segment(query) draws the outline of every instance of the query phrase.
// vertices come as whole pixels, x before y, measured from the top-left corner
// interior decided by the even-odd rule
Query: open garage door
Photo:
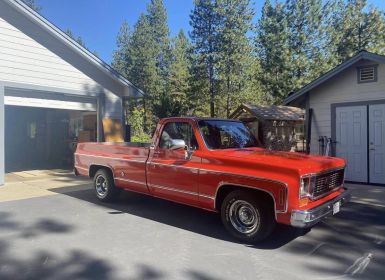
[[[62,93],[16,88],[10,88],[6,87],[4,96],[5,112],[5,171],[10,172],[40,169],[67,168],[72,168],[73,154],[73,150],[78,141],[96,141],[98,133],[98,119],[97,114],[98,104],[96,96],[78,96]]]
[[[52,169],[59,168],[70,169],[73,165],[73,156],[74,148],[78,141],[96,141],[97,129],[97,120],[96,113],[82,111],[27,107],[5,105],[5,168],[6,172],[10,172],[41,169]]]

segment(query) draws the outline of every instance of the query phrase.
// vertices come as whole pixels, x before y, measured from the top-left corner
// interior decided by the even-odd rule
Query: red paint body
[[[298,153],[269,151],[261,148],[227,149],[223,150],[208,150],[202,138],[197,125],[198,118],[169,118],[160,121],[153,138],[153,147],[144,144],[126,143],[117,144],[99,143],[82,143],[78,145],[75,157],[75,168],[78,173],[88,177],[94,166],[103,166],[112,170],[116,186],[126,189],[213,211],[218,211],[216,203],[217,194],[221,187],[228,185],[244,188],[255,188],[268,193],[274,198],[276,219],[278,223],[289,224],[292,210],[303,210],[310,209],[331,200],[344,192],[343,186],[320,199],[313,201],[309,200],[306,206],[299,207],[299,191],[300,177],[305,174],[316,173],[344,167],[345,163],[344,159],[307,155]],[[190,123],[193,127],[200,149],[194,151],[191,159],[185,160],[185,150],[168,150],[159,148],[159,138],[165,124],[174,121]]]

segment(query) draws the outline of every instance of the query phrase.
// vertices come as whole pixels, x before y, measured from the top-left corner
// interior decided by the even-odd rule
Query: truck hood
[[[213,151],[218,155],[223,156],[228,158],[239,159],[243,161],[249,161],[253,163],[260,163],[266,165],[288,169],[295,170],[300,174],[314,173],[336,168],[345,167],[345,161],[339,158],[324,156],[301,154],[303,153],[290,152],[272,151],[260,148],[243,148],[241,149],[230,149]]]

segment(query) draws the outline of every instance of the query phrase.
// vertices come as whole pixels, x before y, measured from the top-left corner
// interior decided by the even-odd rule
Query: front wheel
[[[109,171],[105,169],[101,169],[96,172],[96,173],[94,177],[94,186],[96,195],[99,200],[104,202],[108,202],[113,201],[117,197],[119,193],[119,189],[116,188],[113,178]]]
[[[221,211],[221,219],[226,229],[235,237],[243,242],[254,243],[264,240],[270,235],[274,228],[276,223],[273,212],[273,208],[270,202],[261,198],[258,198],[254,193],[240,190],[241,191],[234,191],[227,195],[222,204]]]

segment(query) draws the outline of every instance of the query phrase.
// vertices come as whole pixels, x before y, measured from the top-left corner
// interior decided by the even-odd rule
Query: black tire
[[[115,186],[113,177],[110,171],[106,169],[100,169],[95,173],[94,180],[94,188],[96,196],[100,201],[106,202],[110,202],[116,199],[120,193],[120,189],[119,189]]]
[[[276,224],[272,202],[267,200],[265,196],[258,198],[256,194],[250,191],[238,190],[239,191],[234,191],[228,194],[221,205],[221,218],[224,225],[228,232],[237,239],[247,243],[257,243],[267,238],[272,232]]]

